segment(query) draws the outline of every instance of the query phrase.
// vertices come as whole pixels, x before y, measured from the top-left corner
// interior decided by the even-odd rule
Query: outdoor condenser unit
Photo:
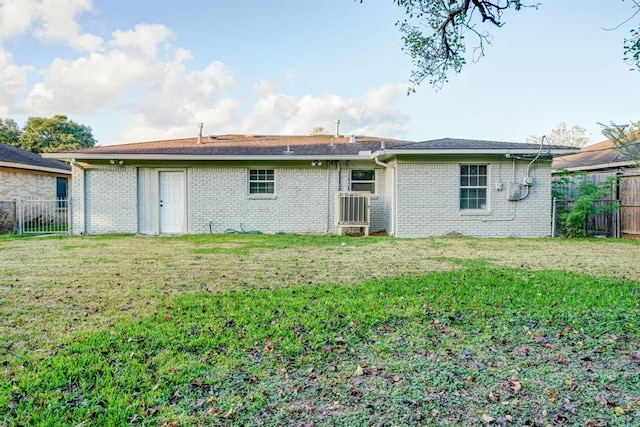
[[[349,191],[347,192],[340,192],[336,193],[335,202],[335,225],[337,234],[342,234],[343,228],[360,228],[364,229],[364,234],[368,236],[370,223],[370,193],[367,191]]]

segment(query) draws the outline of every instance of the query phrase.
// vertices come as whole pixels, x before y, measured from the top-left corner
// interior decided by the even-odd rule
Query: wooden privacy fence
[[[621,237],[640,239],[640,174],[627,174],[620,177],[618,194],[621,208]]]

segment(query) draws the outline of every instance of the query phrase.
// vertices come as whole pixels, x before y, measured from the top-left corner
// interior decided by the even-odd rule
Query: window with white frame
[[[481,209],[486,209],[487,203],[487,165],[460,165],[460,210]]]
[[[275,174],[274,169],[249,169],[249,194],[275,194]]]
[[[350,182],[351,191],[368,191],[372,194],[375,194],[375,170],[367,169],[369,170],[351,170],[351,184]]]

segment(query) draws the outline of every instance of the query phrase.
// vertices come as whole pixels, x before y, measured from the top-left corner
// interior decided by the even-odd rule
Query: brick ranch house
[[[73,234],[126,233],[154,234],[221,233],[230,230],[254,230],[266,233],[331,233],[339,231],[345,217],[362,221],[361,210],[370,207],[370,216],[365,217],[369,232],[384,232],[397,237],[417,237],[447,235],[539,237],[551,235],[551,162],[553,156],[577,151],[569,148],[516,143],[453,139],[411,142],[364,136],[311,135],[307,136],[221,135],[107,146],[46,154],[50,157],[71,162],[73,175],[71,194],[72,220],[71,230]],[[368,196],[367,206],[351,205],[348,196],[354,190],[358,204],[363,194]],[[355,218],[345,211],[356,210]]]
[[[45,199],[66,198],[68,182],[71,177],[71,169],[68,163],[42,157],[38,155],[0,142],[0,200],[12,200],[18,198],[34,198]]]

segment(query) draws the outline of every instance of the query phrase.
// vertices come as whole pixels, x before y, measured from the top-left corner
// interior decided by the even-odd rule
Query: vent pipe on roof
[[[353,144],[354,143],[356,143],[356,135],[351,135],[350,138],[349,142]]]
[[[201,122],[198,124],[199,128],[199,134],[197,139],[197,143],[200,144],[202,144],[202,137],[203,123]]]
[[[335,136],[336,138],[340,137],[339,129],[340,121],[341,120],[337,119],[335,121]]]

